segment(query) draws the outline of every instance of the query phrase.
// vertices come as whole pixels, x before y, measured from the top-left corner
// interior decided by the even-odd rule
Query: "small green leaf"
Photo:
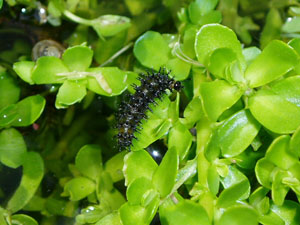
[[[281,36],[282,22],[280,11],[276,7],[272,7],[268,13],[266,17],[266,21],[262,33],[261,31],[260,42],[262,48],[263,48],[271,41],[275,39],[280,39]]]
[[[294,104],[277,95],[273,92],[268,90],[260,90],[254,95],[249,98],[249,107],[252,114],[260,123],[268,129],[276,133],[282,134],[287,133],[292,133],[297,129],[300,124],[300,108]]]
[[[296,157],[297,156],[292,154],[289,150],[290,136],[286,135],[282,135],[275,139],[269,147],[266,153],[265,158],[280,168],[286,170],[288,169],[294,164],[298,161]]]
[[[107,173],[109,173],[111,178],[113,182],[116,182],[121,180],[125,178],[124,177],[122,170],[124,165],[124,158],[127,153],[126,151],[123,151],[119,153],[114,155],[114,156],[105,162],[104,169]]]
[[[128,186],[126,193],[127,199],[130,205],[141,205],[141,203],[143,199],[143,197],[148,190],[152,189],[152,185],[151,180],[145,177],[141,177],[136,179]]]
[[[200,31],[196,35],[195,47],[196,55],[199,61],[200,62],[207,66],[209,65],[209,58],[212,53],[217,49],[222,48],[229,48],[235,53],[237,58],[243,66],[245,62],[244,58],[242,54],[242,50],[241,45],[236,36],[234,32],[229,28],[219,24],[209,24],[201,27]]]
[[[13,216],[12,214],[11,220],[13,225],[38,225],[37,221],[31,217],[27,215],[23,214],[14,214]]]
[[[279,81],[271,85],[271,90],[275,92],[278,95],[282,97],[288,101],[300,107],[300,76],[293,76]]]
[[[174,79],[179,80],[185,80],[188,76],[191,68],[191,64],[188,63],[178,58],[174,58],[169,60],[168,61],[166,64],[166,68],[171,71],[172,71],[172,76],[174,76]]]
[[[216,224],[217,225],[242,225],[240,224],[247,225],[258,225],[258,217],[257,212],[253,209],[245,205],[237,205],[229,208],[224,212]]]
[[[102,170],[102,161],[101,150],[99,146],[95,145],[84,145],[79,151],[76,156],[75,161],[75,165],[80,172],[87,177],[95,181],[99,179],[100,174]]]
[[[101,16],[96,19],[91,20],[91,24],[93,28],[97,33],[99,36],[99,37],[103,36],[106,37],[113,36],[122,31],[127,29],[131,26],[130,19],[127,17],[116,15],[105,15]]]
[[[11,123],[17,118],[18,114],[18,108],[16,104],[11,104],[13,105],[7,105],[9,106],[5,107],[1,110],[0,111],[0,127],[4,127],[9,125]]]
[[[285,74],[294,68],[294,67],[298,62],[298,56],[296,52],[289,46],[283,42],[278,40],[274,40],[268,44],[262,52],[250,65],[247,69],[245,73],[245,77],[248,81],[251,88],[259,87],[272,81],[276,79]]]
[[[259,48],[255,47],[247,47],[249,48],[244,48],[243,50],[243,54],[245,58],[247,65],[248,67],[257,57],[257,56],[261,54],[261,50]]]
[[[186,156],[187,155],[189,150],[192,143],[193,137],[188,129],[182,124],[178,121],[170,130],[168,142],[168,148],[170,148],[174,147],[177,151],[181,160],[183,160]],[[180,142],[177,141],[180,140]]]
[[[224,122],[218,130],[218,136],[219,136],[218,140],[222,153],[223,157],[232,157],[238,155],[242,152],[251,144],[255,137],[258,133],[260,129],[260,124],[256,121],[248,110],[242,110],[231,117]]]
[[[101,219],[101,220],[96,223],[95,225],[123,225],[120,218],[119,212],[114,212],[110,214],[109,214]]]
[[[39,154],[35,152],[29,152],[23,155],[24,158],[23,161],[23,173],[21,181],[19,186],[14,194],[9,201],[7,205],[7,209],[11,211],[12,213],[16,212],[20,210],[28,203],[35,193],[37,189],[39,186],[44,174],[44,165],[43,160]]]
[[[278,215],[283,221],[284,219],[285,224],[293,225],[297,225],[299,222],[300,216],[300,207],[299,203],[289,200],[285,200],[282,206],[279,206],[275,204],[272,204],[271,209],[274,213]]]
[[[169,54],[170,50],[167,43],[164,39],[160,33],[152,31],[148,31],[139,37],[135,43],[133,51],[135,56],[143,66],[157,70],[163,65],[166,64],[169,58]]]
[[[176,149],[177,148],[169,148],[162,161],[157,169],[153,175],[153,177],[152,181],[154,186],[159,192],[162,198],[166,197],[171,191],[175,183],[176,176],[177,176],[179,160],[178,159],[178,155]]]
[[[116,67],[100,67],[96,68],[90,68],[86,71],[91,73],[91,75],[88,80],[87,88],[92,91],[98,94],[106,96],[113,96],[121,94],[127,87],[127,73],[123,71]]]
[[[68,80],[63,83],[63,84],[59,89],[56,99],[56,108],[64,108],[70,105],[72,105],[76,103],[81,101],[86,95],[86,86],[84,81],[70,81]]]
[[[300,30],[299,28],[300,24],[300,17],[298,16],[292,18],[288,18],[286,22],[284,23],[282,27],[282,31],[286,33],[292,33],[299,32]]]
[[[30,84],[34,84],[34,82],[31,77],[32,75],[32,71],[35,65],[35,62],[31,61],[20,61],[22,62],[18,62],[14,63],[13,68],[14,70],[18,75],[21,79]]]
[[[64,189],[63,195],[66,196],[70,196],[70,200],[73,201],[77,201],[82,199],[86,197],[90,194],[94,192],[95,188],[95,183],[89,179],[84,177],[78,177],[74,178],[65,184]]]
[[[287,172],[283,171],[277,170],[274,175],[272,186],[272,198],[275,204],[280,206],[281,205],[282,205],[289,190],[289,187],[288,187],[282,183],[282,180],[283,178],[288,176]]]
[[[33,69],[31,79],[37,84],[48,84],[59,83],[63,83],[63,77],[59,74],[63,74],[69,72],[68,68],[66,66],[62,61],[62,60],[56,57],[52,56],[45,56],[39,58],[36,63],[36,67]]]
[[[225,78],[225,71],[226,69],[230,64],[231,63],[237,59],[235,52],[232,49],[228,48],[219,48],[214,51],[211,54],[209,63],[208,68],[211,73],[218,78]]]
[[[151,180],[154,172],[158,166],[157,165],[153,159],[149,154],[149,153],[144,150],[139,150],[141,151],[131,152],[126,155],[124,159],[124,164],[123,171],[125,178],[125,185],[127,186],[136,179],[142,177],[143,177],[147,178]]]
[[[175,225],[181,225],[185,224],[192,225],[211,225],[208,215],[204,208],[200,205],[191,201],[187,200],[182,200],[184,201],[181,201],[177,204],[160,211],[159,215],[160,215],[162,225],[166,225],[170,224]]]
[[[93,52],[89,47],[83,46],[75,46],[69,48],[63,53],[62,58],[62,59],[64,63],[70,70],[71,71],[85,71],[91,64],[93,56]]]
[[[189,128],[193,126],[195,122],[196,122],[202,118],[204,114],[202,109],[200,97],[196,97],[192,99],[186,107],[183,114],[184,115],[184,119],[182,120],[181,121]]]
[[[146,224],[145,222],[145,218],[146,210],[145,208],[139,205],[130,205],[129,203],[125,203],[119,210],[120,214],[120,217],[123,225],[127,225]]]
[[[221,114],[226,110],[230,108],[242,95],[243,91],[236,86],[231,85],[227,82],[223,80],[216,80],[212,82],[204,82],[199,85],[201,85],[200,92],[202,98],[204,111],[205,111],[207,115],[212,121],[216,121]]]
[[[16,168],[20,166],[23,162],[24,155],[25,155],[27,150],[25,142],[22,135],[16,129],[10,128],[11,129],[6,129],[1,132],[0,135],[0,161],[5,165],[12,168]]]
[[[4,72],[0,72],[0,110],[9,105],[12,104],[16,103],[19,99],[20,93],[20,89],[13,78],[8,73]]]
[[[258,160],[257,164],[256,162],[255,171],[256,177],[259,183],[265,187],[271,189],[271,187],[273,179],[272,174],[274,170],[276,167],[275,165],[265,158],[261,158],[263,159]]]
[[[300,128],[299,126],[292,136],[290,141],[290,145],[289,148],[292,153],[296,155],[300,156],[300,147],[299,149],[300,143]]]
[[[18,115],[12,124],[12,126],[23,127],[23,126],[27,126],[33,123],[39,118],[43,111],[45,106],[46,102],[45,98],[40,95],[36,95],[34,96],[30,96],[22,100],[16,104],[18,113]]]

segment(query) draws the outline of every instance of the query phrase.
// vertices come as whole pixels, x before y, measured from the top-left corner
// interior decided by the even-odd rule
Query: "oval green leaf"
[[[87,177],[95,181],[99,179],[100,174],[102,170],[102,161],[101,150],[99,146],[95,145],[84,145],[79,151],[76,156],[75,161],[75,165],[80,172]]]
[[[205,111],[207,115],[212,121],[216,121],[221,114],[226,110],[230,108],[242,95],[243,91],[236,86],[231,85],[227,82],[223,80],[216,80],[212,82],[204,82],[200,84],[200,93],[202,98],[204,111]]]
[[[19,99],[20,93],[20,89],[19,87],[13,78],[9,74],[5,72],[1,72],[0,75],[0,110],[9,105],[12,104],[16,103]]]
[[[300,124],[300,108],[294,104],[277,95],[273,92],[268,90],[259,90],[256,94],[249,98],[249,107],[252,114],[260,123],[268,129],[276,133],[282,134],[294,132]]]
[[[70,70],[71,71],[85,71],[91,64],[93,57],[93,52],[89,47],[83,46],[75,46],[69,48],[63,53],[62,58],[62,59],[64,63]]]
[[[278,40],[274,40],[267,45],[262,52],[250,65],[247,69],[245,73],[245,77],[248,81],[251,88],[259,87],[272,81],[276,79],[285,74],[295,67],[299,60],[298,55],[294,49],[283,42]]]
[[[162,161],[157,169],[153,175],[153,177],[152,181],[154,186],[159,192],[162,198],[166,197],[171,191],[175,183],[176,175],[177,177],[178,167],[179,162],[178,155],[176,149],[177,148],[169,148]]]
[[[0,161],[5,165],[12,168],[16,168],[20,166],[23,162],[23,159],[26,153],[27,149],[25,142],[22,135],[16,129],[10,128],[11,129],[6,129],[1,132],[0,135]]]
[[[18,115],[15,120],[12,124],[14,126],[21,127],[30,125],[36,121],[39,118],[43,111],[45,106],[46,102],[45,98],[40,95],[36,95],[34,96],[30,96],[22,100],[16,104],[18,113]]]
[[[200,62],[207,66],[209,65],[209,59],[211,55],[216,49],[223,48],[228,48],[232,50],[236,55],[237,59],[239,60],[242,65],[246,63],[243,56],[242,51],[241,45],[236,36],[234,32],[229,28],[219,24],[209,24],[201,27],[200,31],[196,34],[195,47],[196,55],[199,61]]]
[[[149,153],[144,150],[139,150],[141,151],[131,152],[126,155],[124,159],[124,164],[123,171],[125,178],[125,185],[127,186],[136,179],[142,177],[148,178],[148,179],[152,180],[152,177],[154,172],[158,166],[157,165],[153,159],[149,154]]]
[[[78,177],[74,178],[65,184],[64,189],[63,195],[66,196],[70,196],[70,200],[73,201],[77,201],[82,199],[86,197],[90,194],[94,192],[96,186],[94,182],[87,178],[83,177]]]
[[[21,181],[19,186],[9,201],[7,205],[7,209],[11,211],[13,213],[18,211],[24,207],[30,200],[32,198],[36,191],[39,186],[44,174],[44,165],[43,160],[39,154],[35,152],[29,152],[25,154],[24,153],[23,166],[23,173]]]
[[[32,75],[32,71],[35,65],[35,62],[31,61],[20,61],[22,62],[18,62],[14,63],[13,68],[14,70],[21,79],[30,84],[34,84],[34,82],[31,77]]]
[[[148,31],[139,37],[135,43],[133,51],[135,56],[143,66],[157,70],[163,65],[167,63],[169,56],[170,50],[167,43],[164,39],[160,33],[152,31]]]
[[[258,133],[260,129],[260,124],[256,121],[248,110],[242,110],[232,116],[224,122],[218,130],[218,139],[219,145],[221,149],[222,155],[225,157],[232,157],[238,155],[244,151],[252,142]]]

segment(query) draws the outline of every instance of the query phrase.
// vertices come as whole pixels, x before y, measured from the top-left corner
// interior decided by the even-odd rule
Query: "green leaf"
[[[9,125],[11,123],[17,118],[18,114],[18,108],[16,104],[11,104],[13,105],[7,105],[9,106],[5,107],[1,110],[0,111],[0,127],[4,127]]]
[[[18,114],[16,118],[12,124],[12,126],[22,127],[30,125],[36,121],[39,118],[43,111],[45,106],[46,102],[45,98],[40,95],[33,95],[35,96],[30,96],[22,100],[16,104],[17,108]]]
[[[65,64],[59,58],[52,56],[45,56],[39,58],[36,63],[36,67],[33,69],[32,76],[32,80],[37,84],[48,84],[59,83],[63,83],[63,78],[60,74],[66,73],[69,72],[69,71]]]
[[[96,223],[95,225],[108,225],[106,224],[113,225],[123,225],[120,219],[120,217],[119,212],[114,212],[110,214],[109,214],[101,219],[101,220]]]
[[[192,225],[209,225],[211,224],[207,213],[204,208],[200,205],[191,201],[187,200],[182,200],[184,201],[181,201],[177,204],[169,207],[163,210],[160,210],[160,213],[159,213],[162,225],[166,225],[170,224],[175,225],[181,225],[185,224]]]
[[[116,182],[121,180],[125,178],[124,177],[122,170],[124,165],[124,158],[127,153],[126,151],[123,151],[115,155],[107,161],[105,162],[104,169],[110,176],[113,182]]]
[[[216,224],[217,225],[242,225],[240,224],[247,225],[258,225],[258,216],[255,210],[245,205],[237,205],[229,208],[224,212]]]
[[[188,103],[188,104],[185,109],[183,115],[184,115],[184,119],[180,121],[184,124],[189,128],[193,126],[195,122],[196,122],[201,119],[204,115],[201,104],[201,100],[199,96],[194,98]]]
[[[97,33],[99,36],[99,37],[103,36],[106,37],[113,36],[122,31],[127,29],[131,26],[130,19],[127,17],[116,15],[105,15],[101,16],[96,19],[91,20],[91,24],[93,28]]]
[[[294,164],[298,161],[296,157],[297,156],[292,154],[289,150],[290,136],[286,135],[282,135],[275,139],[269,147],[266,153],[265,158],[274,164],[282,169],[286,170],[288,169]]]
[[[300,107],[300,76],[293,76],[279,81],[271,85],[271,90],[288,101]]]
[[[216,121],[221,114],[226,110],[230,108],[242,95],[243,91],[236,86],[231,85],[227,82],[223,80],[216,80],[212,82],[204,82],[200,84],[200,93],[202,98],[204,111],[205,111],[207,115],[212,121]]]
[[[145,217],[146,209],[143,207],[139,205],[131,205],[128,203],[124,203],[126,204],[122,205],[120,209],[119,208],[120,216],[121,220],[123,225],[134,225],[139,224],[143,225],[146,224],[145,221]]]
[[[160,33],[152,31],[147,31],[147,32],[140,36],[135,43],[133,51],[135,56],[143,66],[157,70],[163,65],[166,64],[169,58],[169,54],[170,50],[167,43],[164,39]]]
[[[288,187],[282,183],[282,180],[283,178],[288,176],[287,172],[278,170],[278,171],[275,172],[272,185],[272,198],[275,204],[278,205],[282,205],[289,190],[289,187]]]
[[[70,200],[73,201],[77,201],[82,199],[86,197],[90,194],[94,192],[95,188],[95,183],[89,179],[84,177],[78,177],[74,178],[65,184],[64,189],[63,195],[66,196],[70,196]]]
[[[37,221],[31,217],[27,215],[23,214],[14,214],[13,216],[12,214],[11,220],[13,225],[21,225],[19,224],[26,225],[38,225]]]
[[[283,221],[284,219],[285,224],[293,225],[297,225],[299,223],[300,215],[300,206],[299,204],[295,202],[290,200],[286,200],[282,206],[278,206],[274,204],[272,204],[271,209],[274,213],[278,215]]]
[[[172,149],[170,148],[174,147],[177,150],[180,160],[183,160],[187,155],[189,151],[190,147],[192,143],[193,137],[188,129],[188,128],[178,121],[170,130],[168,141],[168,148]],[[179,142],[177,141],[180,140]]]
[[[278,9],[272,7],[268,13],[267,15],[265,24],[262,32],[260,38],[260,43],[262,48],[263,48],[271,41],[275,39],[280,39],[281,37],[281,35],[282,21],[280,13]]]
[[[76,156],[75,161],[75,165],[80,172],[87,177],[95,181],[99,179],[100,174],[102,170],[102,161],[101,150],[99,146],[95,145],[84,145],[79,151]]]
[[[100,67],[96,68],[90,68],[86,71],[91,73],[93,75],[88,79],[87,88],[90,90],[98,94],[106,96],[113,96],[121,94],[127,87],[127,73],[123,71],[116,67]]]
[[[179,160],[178,159],[178,155],[176,149],[177,148],[169,148],[162,161],[157,169],[153,175],[152,181],[154,186],[159,192],[162,198],[166,197],[171,191],[175,183],[176,176],[177,176]]]
[[[195,47],[196,55],[199,61],[200,62],[207,66],[209,65],[209,60],[210,56],[216,49],[223,48],[229,48],[235,53],[237,58],[243,66],[245,60],[242,54],[242,50],[241,45],[236,36],[234,32],[230,29],[222,25],[218,24],[209,24],[201,27],[200,31],[196,35]]]
[[[70,70],[71,71],[85,71],[91,64],[93,57],[93,52],[89,47],[83,46],[73,46],[75,47],[71,47],[66,50],[65,51],[62,56],[62,59],[64,63]]]
[[[127,199],[130,205],[141,205],[142,201],[144,196],[147,191],[153,188],[151,180],[145,177],[141,177],[136,179],[131,183],[129,185],[126,192]]]
[[[35,193],[37,189],[39,186],[44,174],[44,165],[43,160],[39,154],[35,152],[27,152],[29,153],[23,155],[23,173],[21,181],[19,186],[14,194],[9,201],[7,205],[7,209],[11,211],[12,213],[16,212],[20,210],[28,203]]]
[[[30,84],[34,84],[34,82],[31,77],[32,75],[32,71],[35,65],[35,62],[31,61],[20,61],[22,62],[17,62],[13,64],[13,68],[14,70],[18,75],[21,79]]]
[[[288,18],[288,20],[284,23],[282,27],[282,31],[286,33],[292,33],[299,32],[300,30],[299,28],[300,24],[300,17],[298,16],[292,18]]]
[[[260,129],[260,124],[256,121],[248,110],[242,110],[232,116],[223,123],[218,129],[218,139],[219,145],[221,149],[222,155],[225,157],[232,157],[238,155],[246,149],[252,142],[258,133]]]
[[[289,148],[292,153],[296,155],[300,156],[300,147],[299,149],[300,143],[300,128],[299,126],[292,136],[290,141],[290,145]]]
[[[25,142],[22,135],[16,129],[10,128],[11,129],[6,129],[1,132],[0,135],[0,161],[5,165],[12,168],[16,168],[22,165],[24,156],[25,156],[27,150]]]
[[[230,64],[231,63],[237,59],[235,52],[232,49],[228,48],[219,48],[212,52],[212,53],[210,57],[210,61],[208,67],[209,71],[215,76],[218,78],[225,78],[225,72],[226,69]]]
[[[166,68],[171,71],[172,71],[172,76],[174,76],[174,79],[179,80],[185,80],[188,76],[191,68],[191,64],[188,63],[178,58],[176,58],[168,60],[166,64]]]
[[[260,90],[254,95],[249,98],[249,107],[252,114],[260,123],[268,129],[276,133],[282,134],[289,133],[293,133],[297,129],[300,124],[300,108],[294,104],[277,95],[271,91],[267,90]]]
[[[86,86],[84,81],[70,81],[68,80],[63,83],[63,84],[59,89],[58,94],[57,92],[56,103],[55,101],[56,108],[64,108],[70,105],[72,105],[76,103],[81,101],[86,95]]]
[[[20,89],[18,85],[17,85],[15,81],[8,73],[4,72],[0,72],[0,110],[9,105],[12,104],[16,103],[19,99],[20,93]]]
[[[125,178],[125,185],[127,186],[136,179],[142,177],[148,178],[148,179],[152,180],[152,177],[154,172],[158,166],[157,165],[153,159],[149,154],[149,153],[144,150],[139,150],[141,151],[131,152],[126,155],[124,159],[124,164],[123,171]]]
[[[271,189],[273,178],[272,174],[274,170],[276,167],[275,165],[265,158],[261,158],[263,159],[258,160],[257,164],[256,162],[255,171],[256,177],[259,183],[265,187]]]
[[[243,50],[243,54],[246,61],[248,67],[257,57],[257,56],[261,54],[261,50],[259,48],[255,47],[247,47],[249,48],[244,48]]]
[[[298,62],[298,56],[296,52],[289,46],[283,42],[278,40],[274,40],[268,44],[262,52],[250,65],[247,69],[245,73],[245,77],[248,81],[251,88],[259,87],[268,83],[276,79],[285,74],[294,68],[294,67]]]

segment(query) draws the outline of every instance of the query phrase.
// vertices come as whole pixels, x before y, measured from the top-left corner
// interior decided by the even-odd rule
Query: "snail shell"
[[[65,49],[62,45],[55,41],[51,40],[43,40],[38,42],[34,45],[34,46],[32,50],[32,59],[35,61],[39,58],[43,56],[54,56],[58,58],[60,58]]]

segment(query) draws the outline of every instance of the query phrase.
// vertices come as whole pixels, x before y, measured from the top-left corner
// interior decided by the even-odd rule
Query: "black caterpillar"
[[[119,149],[122,150],[126,149],[130,150],[132,143],[133,139],[137,139],[134,133],[141,130],[140,124],[142,119],[147,119],[146,112],[148,110],[152,111],[149,105],[152,103],[156,105],[156,99],[162,99],[163,94],[165,94],[168,88],[172,93],[174,90],[179,91],[183,88],[181,82],[175,80],[169,77],[170,72],[165,72],[165,69],[161,70],[160,68],[159,72],[147,72],[147,74],[141,74],[138,78],[141,84],[138,86],[134,83],[133,87],[135,90],[135,94],[129,95],[127,100],[121,102],[117,116],[116,114],[118,123],[117,126],[118,132],[117,136],[118,144]]]

